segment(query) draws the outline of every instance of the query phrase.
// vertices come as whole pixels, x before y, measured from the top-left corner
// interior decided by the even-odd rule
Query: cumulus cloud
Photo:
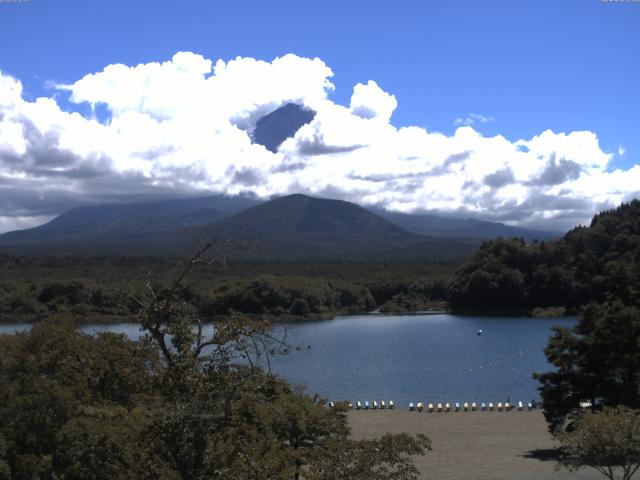
[[[216,193],[237,194],[250,191],[264,198],[296,192],[343,199],[404,212],[425,211],[485,218],[534,227],[565,228],[586,221],[600,208],[610,207],[639,194],[640,166],[612,171],[608,168],[613,154],[601,149],[596,133],[588,131],[562,132],[545,131],[529,139],[508,139],[500,135],[486,137],[472,127],[477,123],[485,123],[493,119],[476,113],[455,121],[459,126],[451,136],[417,127],[395,127],[391,120],[398,99],[373,81],[355,85],[349,106],[340,105],[331,100],[333,71],[321,60],[287,55],[269,62],[248,58],[214,61],[190,52],[180,52],[167,61],[130,66],[119,64],[106,66],[102,71],[89,73],[75,82],[55,87],[69,93],[69,101],[108,111],[106,120],[65,111],[53,97],[24,100],[20,81],[0,71],[0,231],[37,224],[64,210],[82,204]],[[287,103],[295,103],[313,109],[317,115],[274,153],[250,141],[257,119]]]

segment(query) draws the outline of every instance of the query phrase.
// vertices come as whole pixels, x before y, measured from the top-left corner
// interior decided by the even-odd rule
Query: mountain
[[[257,121],[253,136],[253,142],[262,145],[270,151],[274,153],[278,151],[278,147],[287,139],[293,137],[298,130],[304,125],[309,123],[315,118],[315,112],[299,105],[291,103],[288,103],[283,106],[264,116]]]
[[[243,242],[241,246],[231,249],[235,254],[254,259],[348,259],[372,260],[396,258],[431,258],[452,259],[465,257],[477,248],[479,241],[434,239],[410,232],[370,211],[355,204],[339,200],[321,199],[298,194],[275,199],[221,220],[212,226],[213,237]]]
[[[373,210],[381,216],[410,231],[423,235],[438,237],[467,237],[487,239],[491,239],[499,237],[510,238],[514,237],[523,238],[527,241],[540,240],[547,240],[562,236],[563,232],[543,231],[509,226],[501,223],[485,221],[472,218],[451,218],[434,215],[420,214],[406,214],[381,210]]]
[[[255,198],[243,196],[229,197],[220,195],[200,198],[166,200],[151,202],[139,202],[127,204],[111,204],[81,207],[65,212],[51,221],[35,228],[10,232],[0,236],[0,250],[25,253],[82,254],[102,254],[107,253],[140,254],[178,251],[187,249],[190,241],[189,233],[195,228],[202,228],[230,215],[260,203]]]
[[[20,253],[84,255],[107,254],[139,255],[152,254],[181,254],[189,251],[194,242],[209,238],[227,239],[225,250],[230,256],[255,260],[328,259],[393,259],[402,258],[461,259],[476,251],[483,239],[501,236],[545,239],[545,233],[525,230],[494,223],[469,219],[465,220],[423,215],[416,216],[386,212],[373,212],[350,202],[314,198],[302,195],[292,195],[265,202],[246,196],[231,197],[221,196],[81,207],[68,211],[46,224],[32,229],[10,232],[0,236],[0,251]]]

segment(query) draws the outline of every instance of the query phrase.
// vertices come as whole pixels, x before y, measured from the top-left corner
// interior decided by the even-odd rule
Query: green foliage
[[[528,245],[520,239],[499,239],[483,243],[479,251],[466,261],[456,273],[447,294],[451,307],[458,310],[472,309],[499,310],[529,309],[539,307],[562,306],[575,309],[591,301],[601,302],[617,299],[628,305],[640,305],[640,200],[635,200],[610,211],[605,211],[594,217],[589,227],[578,227],[567,233],[563,238],[549,242],[534,242]]]
[[[540,392],[543,400],[545,416],[552,431],[574,417],[579,410],[579,402],[589,402],[593,407],[625,405],[632,408],[640,408],[640,309],[636,307],[626,307],[618,302],[613,304],[601,305],[591,304],[586,308],[580,321],[571,329],[556,327],[545,352],[549,361],[557,370],[533,376],[541,382]]]
[[[618,408],[605,408],[600,412],[584,412],[577,420],[574,430],[570,432],[558,431],[555,435],[561,446],[561,453],[560,464],[570,470],[577,470],[583,467],[590,467],[595,469],[611,480],[618,478],[622,480],[630,480],[640,468],[640,411],[620,407]]]
[[[383,262],[373,259],[369,262],[267,262],[230,262],[223,268],[207,264],[194,265],[189,277],[180,288],[180,295],[205,315],[223,317],[231,310],[258,315],[266,315],[288,320],[304,317],[326,317],[338,314],[361,313],[380,307],[387,312],[428,309],[434,301],[442,301],[455,264],[427,262]],[[47,316],[70,312],[77,322],[88,321],[113,322],[135,321],[140,307],[125,292],[138,296],[143,295],[149,282],[157,289],[169,283],[180,267],[180,262],[173,258],[79,257],[18,257],[0,254],[0,321],[34,321]]]

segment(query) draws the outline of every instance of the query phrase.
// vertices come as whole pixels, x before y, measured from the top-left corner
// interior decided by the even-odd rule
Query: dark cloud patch
[[[171,145],[159,147],[152,147],[151,149],[134,153],[133,155],[146,160],[154,160],[168,154],[175,152],[175,147]]]
[[[367,146],[358,144],[347,146],[328,145],[314,138],[314,141],[307,141],[305,140],[298,142],[298,153],[302,155],[313,156],[343,153],[349,153]]]
[[[368,107],[362,105],[352,109],[352,113],[355,115],[364,119],[371,119],[377,116],[376,112],[372,109]]]
[[[289,173],[294,172],[305,169],[308,166],[303,162],[299,162],[293,161],[295,162],[286,162],[274,167],[269,171],[272,173]]]
[[[536,186],[549,186],[558,185],[568,181],[577,179],[582,172],[582,167],[574,161],[561,158],[560,160],[556,160],[556,155],[552,154],[549,159],[544,170],[538,177],[528,182],[527,185]]]
[[[508,167],[497,171],[484,177],[484,184],[494,189],[498,189],[515,182],[513,171]]]
[[[266,182],[266,179],[258,169],[248,168],[250,167],[245,167],[238,170],[236,170],[233,175],[231,181],[232,184],[238,184],[247,187],[257,186]]]

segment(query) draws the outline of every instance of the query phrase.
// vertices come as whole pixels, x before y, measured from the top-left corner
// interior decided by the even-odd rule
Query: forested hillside
[[[578,227],[567,233],[563,238],[547,242],[534,242],[527,245],[522,239],[499,239],[483,243],[479,251],[466,261],[458,271],[449,287],[447,297],[453,310],[508,310],[558,306],[575,308],[587,303],[618,299],[627,305],[639,305],[640,298],[640,201],[634,200],[613,210],[605,211],[595,216],[589,227]]]

